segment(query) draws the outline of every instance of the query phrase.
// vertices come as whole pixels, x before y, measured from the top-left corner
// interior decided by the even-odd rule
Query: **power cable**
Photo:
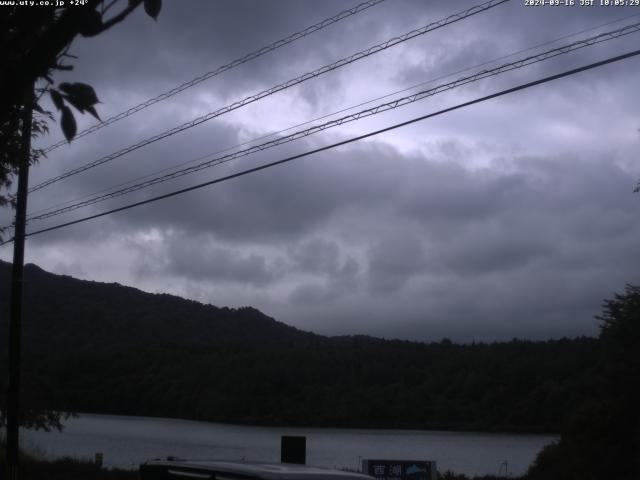
[[[263,170],[324,151],[348,144],[402,127],[440,115],[535,86],[626,59],[640,55],[640,49],[630,52],[553,75],[529,82],[482,97],[399,123],[374,131],[299,154],[223,177],[195,185],[124,206],[46,228],[27,233],[26,236],[31,236],[59,229],[143,205],[182,194]],[[0,244],[0,246],[12,242],[13,238]]]
[[[42,214],[29,216],[28,221],[41,220],[55,216],[130,193],[189,174],[270,148],[280,145],[338,126],[400,107],[473,82],[537,63],[590,46],[640,31],[640,22],[632,25],[627,25],[616,30],[578,41],[490,69],[481,71],[475,74],[382,104],[318,125],[241,150],[180,170],[164,175],[118,190]]]
[[[130,146],[42,182],[30,188],[29,193],[39,190],[47,186],[115,159],[150,144],[201,124],[212,119],[296,85],[377,53],[391,47],[450,24],[480,13],[511,0],[490,0],[488,1],[447,17],[443,19],[368,48],[330,64],[248,97],[227,106],[161,133]]]
[[[257,58],[265,54],[287,45],[349,17],[385,1],[386,0],[369,0],[349,9],[344,10],[335,15],[252,52],[182,84],[111,117],[76,134],[74,138],[76,140],[132,115],[150,106],[160,102],[200,83]],[[43,149],[45,154],[63,145],[67,145],[67,140],[62,140]]]
[[[102,193],[111,191],[177,168],[203,160],[213,155],[218,155],[283,133],[296,128],[301,127],[368,104],[433,83],[437,81],[509,58],[519,54],[527,52],[591,31],[616,23],[640,16],[640,14],[635,14],[577,31],[515,52],[491,59],[475,65],[439,76],[387,94],[332,112],[280,130],[271,132],[208,154],[199,156],[184,162],[149,173],[85,195],[51,205],[31,212],[31,219],[37,214],[50,211],[69,204],[75,203],[86,198],[93,197]]]

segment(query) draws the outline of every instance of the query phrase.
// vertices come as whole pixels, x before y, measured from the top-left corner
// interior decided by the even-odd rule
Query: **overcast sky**
[[[518,338],[541,339],[597,334],[597,315],[604,299],[623,290],[625,283],[640,283],[640,195],[631,193],[640,175],[639,56],[473,106],[214,186],[28,239],[26,259],[50,271],[85,279],[123,283],[151,292],[166,292],[220,306],[251,305],[290,325],[324,334],[363,334],[417,340],[491,341]],[[31,194],[31,212],[87,195],[418,84],[411,93],[513,60],[640,21],[640,8],[565,6],[524,6],[524,0],[515,0],[414,39],[197,126],[121,158]],[[106,118],[358,3],[354,1],[272,0],[165,1],[157,23],[140,11],[99,38],[76,40],[70,53],[77,55],[74,72],[57,75],[56,81],[80,81],[92,84],[100,97],[99,114]],[[113,125],[56,150],[31,170],[30,185],[37,183],[356,52],[475,5],[472,1],[389,0],[214,78]],[[116,199],[28,225],[33,230],[78,218],[326,145],[542,77],[633,50],[640,42],[636,33],[443,93],[428,99]],[[52,125],[51,134],[37,141],[43,147],[63,138],[58,125]],[[504,59],[495,59],[576,33],[568,38]],[[323,119],[319,123],[366,108],[360,107]],[[0,258],[11,259],[11,247],[4,246]],[[78,118],[82,128],[92,124],[92,118]],[[10,211],[0,214],[4,224],[10,222]]]

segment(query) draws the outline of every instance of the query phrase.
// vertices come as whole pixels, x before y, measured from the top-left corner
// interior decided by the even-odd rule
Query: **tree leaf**
[[[161,10],[162,6],[162,0],[144,0],[144,6],[145,12],[155,20],[156,20]]]
[[[101,120],[95,109],[96,108],[92,106],[88,106],[86,110],[93,116],[98,120],[101,121]]]
[[[62,96],[57,90],[53,89],[50,90],[50,95],[53,103],[57,109],[57,110],[61,110],[64,106],[64,101]]]
[[[61,122],[61,127],[67,141],[69,144],[75,136],[77,132],[77,127],[75,119],[69,107],[63,105],[62,109]]]
[[[90,106],[100,103],[94,90],[90,85],[78,82],[72,83],[65,82],[60,84],[58,88],[69,96],[75,98],[73,99],[85,109]]]
[[[100,120],[94,105],[100,103],[94,90],[90,85],[78,82],[74,83],[70,83],[64,82],[59,85],[60,90],[66,94],[63,97],[67,102],[75,107],[80,113],[85,113],[87,111],[97,119]]]
[[[79,112],[84,114],[86,107],[79,101],[77,97],[73,97],[68,95],[64,95],[63,98],[69,103],[75,107]]]

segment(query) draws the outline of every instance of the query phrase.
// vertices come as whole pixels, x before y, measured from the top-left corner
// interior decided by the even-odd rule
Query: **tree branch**
[[[103,16],[112,6],[116,4],[119,0],[113,0],[106,6],[105,6],[103,1],[102,5],[102,10],[101,12]]]
[[[90,36],[94,36],[99,34],[119,23],[122,21],[134,10],[142,3],[142,0],[137,0],[130,2],[127,8],[126,8],[117,15],[105,22],[103,22],[103,27],[95,33]]]
[[[0,111],[6,111],[15,99],[23,95],[24,85],[30,85],[40,77],[45,77],[51,68],[55,65],[58,55],[73,41],[86,17],[86,7],[94,10],[105,0],[90,0],[82,9],[72,8],[67,8],[41,37],[20,63],[22,68],[12,74],[0,76]],[[107,21],[94,35],[101,33],[119,23],[141,4],[143,0],[132,0],[128,6],[117,15]]]

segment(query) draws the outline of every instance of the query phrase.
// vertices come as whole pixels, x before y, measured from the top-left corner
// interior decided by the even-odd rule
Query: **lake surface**
[[[135,469],[141,463],[150,459],[171,456],[193,459],[217,459],[280,462],[280,435],[305,435],[307,439],[307,464],[339,468],[359,469],[362,458],[404,459],[436,460],[439,471],[451,470],[469,475],[497,474],[507,461],[508,474],[523,474],[542,447],[557,439],[553,435],[503,434],[406,430],[375,430],[241,426],[162,418],[138,417],[82,414],[67,421],[64,431],[51,433],[27,431],[21,431],[21,445],[48,458],[69,457],[93,459],[96,452],[104,453],[104,466]]]

